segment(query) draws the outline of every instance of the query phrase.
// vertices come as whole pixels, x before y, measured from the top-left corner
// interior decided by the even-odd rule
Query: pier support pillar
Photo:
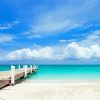
[[[30,65],[30,68],[32,74],[32,65]]]
[[[11,85],[14,85],[15,83],[15,66],[11,65]]]
[[[27,77],[27,65],[24,65],[25,76],[23,77]]]
[[[20,65],[18,65],[18,69],[20,69]]]

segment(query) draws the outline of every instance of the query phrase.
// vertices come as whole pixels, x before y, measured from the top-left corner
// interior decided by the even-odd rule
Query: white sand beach
[[[100,83],[66,83],[68,82],[64,83],[49,83],[51,82],[45,83],[43,83],[39,82],[41,83],[29,82],[23,82],[19,84],[17,84],[14,86],[9,86],[0,90],[0,100],[100,100]]]

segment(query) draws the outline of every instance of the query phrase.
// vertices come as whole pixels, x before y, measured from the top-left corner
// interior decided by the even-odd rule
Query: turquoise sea
[[[31,80],[66,80],[70,79],[75,80],[79,79],[86,80],[100,80],[100,65],[40,65],[38,66],[38,70],[37,72],[32,74],[28,79]],[[0,71],[3,71],[10,70],[10,65],[0,65]],[[17,66],[16,64],[16,68],[18,68]]]

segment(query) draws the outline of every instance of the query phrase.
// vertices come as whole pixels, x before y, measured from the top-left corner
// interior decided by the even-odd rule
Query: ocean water
[[[39,65],[38,68],[37,72],[32,74],[28,79],[29,80],[71,80],[69,79],[74,80],[80,79],[85,80],[100,80],[100,65]],[[10,70],[10,65],[0,65],[0,71]],[[16,68],[18,68],[17,66],[16,64]]]

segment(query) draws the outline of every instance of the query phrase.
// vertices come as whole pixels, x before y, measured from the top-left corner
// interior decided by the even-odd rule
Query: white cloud
[[[76,59],[90,59],[94,58],[96,59],[100,59],[100,30],[98,30],[91,33],[91,34],[87,36],[84,40],[82,40],[79,42],[72,42],[75,41],[74,39],[70,40],[65,40],[61,39],[58,41],[62,43],[60,44],[58,44],[54,46],[41,47],[40,45],[34,44],[32,46],[30,50],[30,48],[26,48],[18,50],[13,51],[8,53],[9,54],[5,54],[3,58],[1,57],[0,56],[0,61],[1,59],[10,60],[15,60],[32,59],[40,59],[55,60],[55,59],[58,60],[71,59],[69,58]],[[0,42],[5,42],[12,41],[13,38],[8,36],[1,35],[0,38]]]
[[[81,42],[73,42],[73,41],[65,47],[64,51],[64,55],[62,55],[66,58],[73,58],[80,59],[80,58],[84,59],[99,58],[100,60],[100,30],[96,30],[96,31],[89,33],[88,34],[88,35],[85,39],[80,41]]]
[[[22,60],[27,59],[27,60],[31,59],[46,60],[58,60],[71,59],[69,58],[74,59],[93,59],[91,58],[95,59],[93,58],[98,59],[100,59],[100,46],[97,44],[88,46],[88,47],[83,46],[78,43],[74,42],[71,43],[65,46],[58,46],[56,50],[54,47],[46,47],[38,49],[34,49],[26,48],[18,50],[13,51],[7,54],[3,59],[8,60]]]
[[[13,38],[12,36],[8,36],[6,35],[0,34],[0,43],[10,42],[14,39]]]
[[[46,48],[42,48],[38,50],[32,50],[29,48],[22,49],[20,50],[16,50],[11,52],[7,55],[6,55],[5,59],[10,60],[15,60],[28,59],[51,59],[52,58],[53,50],[49,47],[44,47]]]
[[[64,51],[64,58],[69,58],[82,59],[96,58],[100,58],[100,46],[96,44],[95,45],[91,45],[88,47],[86,47],[82,46],[75,42],[73,42],[67,46],[66,47]]]
[[[100,46],[96,45],[92,45],[90,48],[90,49],[92,52],[92,57],[95,58],[100,58]]]
[[[78,43],[81,44],[85,46],[87,46],[91,45],[96,44],[100,45],[100,30],[98,30],[88,33],[86,34],[88,34],[86,38],[83,40]]]
[[[86,38],[89,40],[95,40],[100,39],[100,30],[97,30],[95,31],[90,35]]]
[[[19,21],[17,19],[16,21],[9,23],[7,23],[3,25],[0,24],[0,30],[4,30],[12,28],[13,26],[19,23]]]

